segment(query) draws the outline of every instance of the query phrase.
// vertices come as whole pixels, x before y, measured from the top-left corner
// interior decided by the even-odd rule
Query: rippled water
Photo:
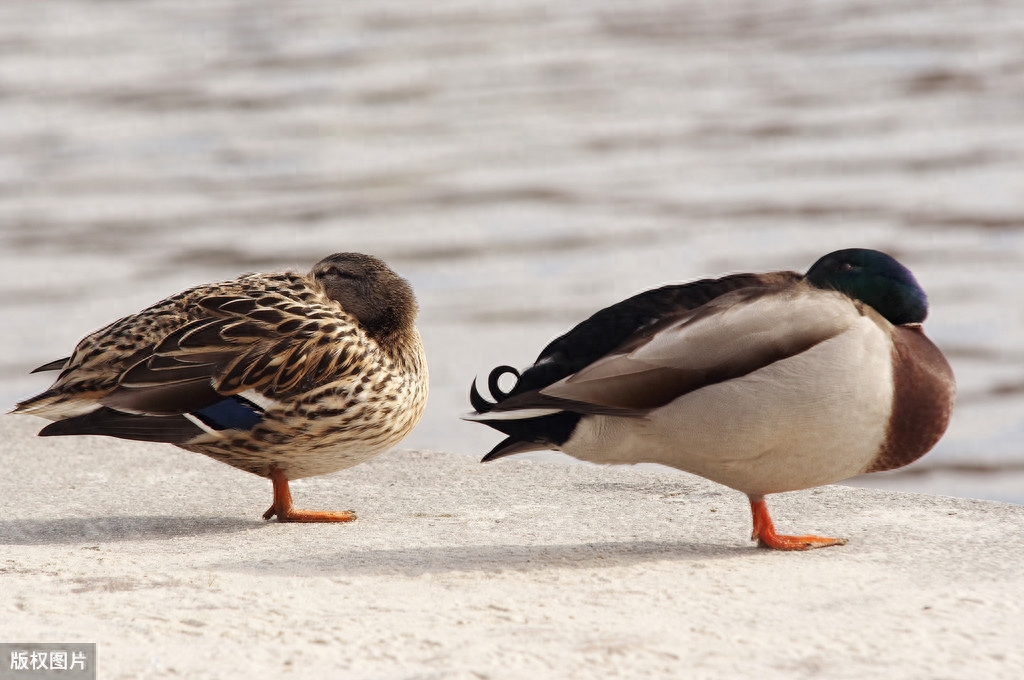
[[[421,302],[420,324],[431,360],[432,396],[427,416],[405,445],[480,454],[497,440],[487,429],[458,421],[470,379],[498,363],[527,364],[551,337],[602,306],[654,285],[741,270],[804,269],[824,252],[856,244],[888,250],[913,269],[931,296],[930,334],[949,356],[959,379],[960,397],[951,430],[935,451],[904,474],[868,477],[862,483],[1024,502],[1024,251],[1024,4],[1017,2],[704,1],[504,2],[118,2],[9,0],[0,5],[0,395],[6,405],[47,385],[27,370],[64,353],[86,332],[188,285],[252,270],[307,267],[330,251],[359,250],[381,255],[414,284]]]

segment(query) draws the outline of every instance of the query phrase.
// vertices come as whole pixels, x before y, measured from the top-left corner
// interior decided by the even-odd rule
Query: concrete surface
[[[1024,531],[1024,507],[1001,503],[834,487],[769,498],[779,530],[845,535],[849,545],[805,553],[770,553],[749,544],[750,518],[742,495],[698,478],[660,468],[629,469],[509,460],[483,466],[460,454],[396,451],[351,470],[293,484],[299,507],[357,510],[359,521],[345,525],[282,525],[258,519],[271,500],[269,482],[169,446],[127,443],[104,438],[36,439],[39,419],[0,417],[0,456],[6,473],[0,481],[0,641],[98,642],[101,678],[616,678],[1024,678]]]

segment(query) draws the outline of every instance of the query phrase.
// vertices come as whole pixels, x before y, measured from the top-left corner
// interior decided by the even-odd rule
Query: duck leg
[[[753,527],[752,540],[756,539],[759,547],[778,550],[805,550],[836,545],[843,545],[847,543],[847,539],[826,537],[811,535],[796,536],[776,534],[773,523],[770,517],[764,498],[760,496],[749,496],[753,520]]]
[[[263,519],[268,520],[276,516],[279,522],[348,522],[356,519],[356,515],[350,511],[315,511],[297,510],[293,508],[291,495],[288,480],[280,470],[273,468],[271,472],[271,478],[273,485],[273,505],[263,514]]]

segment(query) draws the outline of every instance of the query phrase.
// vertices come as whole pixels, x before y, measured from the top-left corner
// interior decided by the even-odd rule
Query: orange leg
[[[276,515],[279,522],[348,522],[356,519],[356,515],[350,511],[307,511],[294,509],[288,481],[283,472],[275,468],[271,472],[274,500],[272,506],[263,514],[263,519],[269,520]]]
[[[759,547],[778,550],[805,550],[836,545],[843,545],[847,543],[847,539],[825,537],[813,535],[796,536],[776,534],[773,524],[763,497],[756,497],[749,497],[753,518],[753,527],[752,540],[757,540]]]

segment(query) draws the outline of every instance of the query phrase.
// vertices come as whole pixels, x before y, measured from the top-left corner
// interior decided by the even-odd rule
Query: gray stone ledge
[[[0,519],[0,640],[98,642],[102,677],[316,677],[404,678],[745,677],[772,678],[1024,678],[1024,506],[834,486],[768,498],[779,531],[847,536],[849,545],[803,553],[758,551],[749,541],[750,519],[743,495],[695,477],[660,468],[607,468],[510,460],[483,465],[465,456],[397,450],[347,472],[292,483],[298,508],[357,510],[359,520],[349,525],[282,525],[258,519],[271,500],[269,482],[169,446],[133,444],[105,438],[36,439],[41,420],[12,416],[0,419],[3,515]]]

